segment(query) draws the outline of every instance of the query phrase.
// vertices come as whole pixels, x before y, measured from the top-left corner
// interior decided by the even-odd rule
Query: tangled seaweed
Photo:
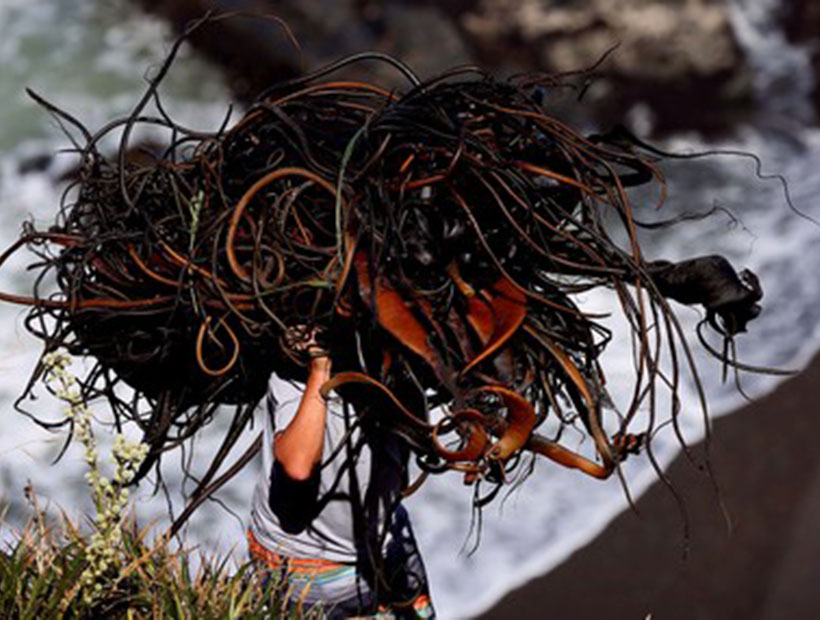
[[[232,423],[178,526],[200,502],[246,464],[261,444],[259,440],[225,474],[215,476],[250,420],[272,372],[294,380],[305,376],[305,362],[286,344],[285,333],[319,331],[333,356],[335,374],[321,391],[336,391],[355,409],[357,422],[402,436],[426,474],[457,470],[476,488],[476,505],[489,501],[531,452],[602,479],[610,475],[627,455],[649,445],[656,419],[656,392],[668,389],[676,429],[681,368],[696,369],[669,299],[706,307],[704,323],[729,340],[759,313],[760,285],[749,270],[738,275],[725,259],[715,255],[677,263],[646,260],[638,242],[629,190],[643,184],[665,189],[657,158],[635,145],[584,136],[552,116],[539,103],[539,90],[560,86],[555,78],[498,80],[473,66],[456,70],[423,83],[399,61],[377,54],[358,55],[306,77],[273,86],[232,126],[208,135],[182,128],[164,113],[157,89],[180,43],[131,115],[92,134],[73,117],[35,96],[46,108],[83,135],[77,181],[66,196],[55,225],[43,232],[28,226],[0,262],[22,247],[36,255],[33,296],[0,295],[1,299],[31,305],[26,327],[44,342],[46,353],[60,347],[97,361],[82,382],[84,397],[109,399],[116,425],[137,424],[151,450],[135,480],[157,466],[161,456],[205,429],[219,405],[236,405]],[[604,421],[605,375],[599,359],[612,335],[602,322],[575,303],[579,293],[604,287],[617,297],[635,346],[635,389],[627,409]],[[336,70],[365,60],[389,62],[409,79],[406,92],[327,77]],[[133,155],[129,136],[140,125],[165,127],[173,138],[164,150]],[[574,425],[593,440],[595,456],[578,454],[560,442],[563,430]],[[120,150],[113,159],[100,152],[100,141],[120,132]],[[624,249],[613,241],[612,215],[630,242]],[[647,425],[634,431],[636,413],[649,409]],[[156,117],[143,112],[149,101],[155,103]],[[481,497],[478,483],[488,483],[492,491]],[[548,415],[559,422],[545,432]]]

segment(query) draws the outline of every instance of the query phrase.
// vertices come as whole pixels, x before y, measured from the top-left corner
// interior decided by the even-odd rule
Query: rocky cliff
[[[300,45],[298,52],[276,22],[242,17],[209,26],[196,35],[194,45],[226,68],[235,94],[245,101],[268,84],[357,51],[376,50],[394,54],[412,65],[424,77],[458,64],[474,62],[500,72],[533,71],[561,73],[592,67],[611,51],[582,88],[585,112],[604,124],[625,121],[639,124],[642,132],[680,129],[723,130],[743,118],[753,106],[752,72],[732,29],[728,0],[509,0],[454,0],[447,2],[424,0],[137,0],[146,8],[172,21],[179,28],[208,9],[245,11],[279,16],[287,23]],[[812,40],[820,30],[820,6],[812,0],[797,0],[784,10],[784,26],[793,40]],[[399,79],[387,69],[373,67],[379,80]],[[820,69],[820,54],[815,54],[816,64]]]

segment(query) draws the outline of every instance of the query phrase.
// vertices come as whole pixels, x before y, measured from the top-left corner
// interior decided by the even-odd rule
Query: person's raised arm
[[[310,356],[309,373],[304,392],[295,415],[287,427],[275,434],[273,447],[275,459],[289,478],[298,481],[308,480],[314,473],[321,460],[323,450],[326,418],[327,414],[327,405],[320,393],[320,386],[330,378],[331,362],[327,352],[323,350],[315,343],[315,332],[304,342],[292,342],[293,349],[307,352]]]
[[[274,436],[274,457],[288,476],[294,480],[307,480],[312,476],[321,459],[323,450],[327,405],[319,392],[320,386],[330,378],[331,363],[328,356],[310,359],[309,373],[304,392],[295,416],[287,427]]]

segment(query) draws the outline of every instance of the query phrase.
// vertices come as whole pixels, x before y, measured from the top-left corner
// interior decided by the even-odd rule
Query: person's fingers
[[[296,325],[288,328],[284,334],[284,341],[287,347],[298,353],[306,353],[311,357],[318,357],[327,356],[327,351],[317,343],[317,337],[322,331],[321,326],[314,326],[310,329],[305,325]]]

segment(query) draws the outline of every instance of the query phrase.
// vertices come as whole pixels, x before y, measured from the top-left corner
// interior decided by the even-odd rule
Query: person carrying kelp
[[[304,613],[318,604],[324,617],[340,618],[378,611],[385,617],[388,611],[399,617],[434,618],[424,566],[405,510],[399,503],[402,489],[406,486],[407,446],[396,436],[385,432],[374,437],[373,430],[355,429],[338,398],[325,400],[319,388],[330,379],[332,363],[328,352],[317,345],[312,334],[289,333],[289,343],[308,358],[309,373],[303,390],[284,390],[285,384],[274,376],[261,410],[266,422],[262,452],[263,474],[254,492],[248,536],[252,558],[281,583],[288,595],[289,604]],[[377,559],[368,558],[368,554],[380,554]]]
[[[209,427],[217,406],[233,403],[237,411],[186,509],[171,527],[174,534],[201,503],[262,450],[267,467],[256,497],[252,544],[278,555],[273,565],[294,569],[298,561],[341,564],[348,584],[354,553],[358,602],[375,609],[386,603],[407,614],[424,589],[423,570],[409,552],[391,564],[404,518],[396,491],[407,482],[409,455],[423,472],[402,493],[417,489],[427,475],[460,472],[479,511],[505,484],[525,479],[537,454],[600,479],[609,477],[625,457],[650,444],[659,419],[657,393],[668,391],[672,426],[677,429],[681,368],[697,373],[686,340],[667,298],[706,307],[703,322],[725,339],[725,352],[760,310],[761,288],[751,271],[739,274],[719,255],[675,263],[644,258],[629,192],[636,185],[664,185],[657,163],[637,141],[584,136],[546,112],[538,98],[559,79],[524,75],[502,82],[474,67],[460,68],[423,83],[401,62],[379,54],[362,54],[267,90],[237,123],[207,135],[175,124],[165,113],[156,90],[176,54],[178,43],[132,114],[93,134],[71,116],[38,99],[68,127],[82,158],[75,196],[69,193],[56,224],[44,232],[29,227],[1,261],[23,246],[37,254],[35,295],[0,298],[33,306],[27,325],[52,350],[60,346],[98,361],[83,381],[83,397],[108,397],[116,424],[137,424],[151,450],[136,479],[158,470],[161,456]],[[605,417],[605,371],[599,359],[611,336],[602,319],[578,306],[579,293],[606,288],[616,298],[634,342],[634,398],[623,409]],[[408,79],[406,93],[329,75],[366,60],[390,63]],[[171,144],[165,151],[134,163],[127,157],[132,130],[142,124],[169,128]],[[225,473],[216,475],[256,412],[273,424]],[[270,375],[306,385],[298,405],[265,396]],[[341,488],[351,506],[341,537],[332,529]],[[97,150],[102,138],[121,129],[119,156],[108,159]],[[561,443],[570,426],[592,440],[583,454]],[[315,551],[316,536],[326,527],[326,545],[338,547],[336,555]],[[316,444],[317,429],[337,425],[334,436]],[[725,353],[708,348],[727,365],[749,369]],[[334,574],[328,570],[315,589],[330,592]],[[614,226],[625,232],[626,248],[611,240]],[[307,418],[311,431],[286,444]],[[294,546],[276,549],[274,529]],[[50,275],[56,280],[57,293],[42,294]],[[126,382],[135,393],[124,397],[119,382]]]

